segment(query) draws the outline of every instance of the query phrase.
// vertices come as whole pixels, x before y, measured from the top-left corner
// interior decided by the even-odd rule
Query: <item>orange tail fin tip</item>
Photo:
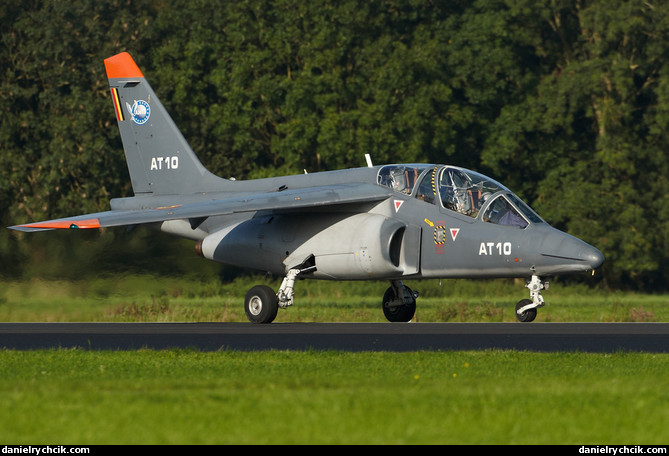
[[[142,78],[143,74],[131,56],[126,51],[104,60],[107,75],[109,79],[122,78]]]

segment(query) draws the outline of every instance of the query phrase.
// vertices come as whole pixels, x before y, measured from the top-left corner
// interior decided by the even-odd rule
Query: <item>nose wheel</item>
[[[530,299],[524,299],[518,302],[515,307],[516,315],[519,322],[532,322],[536,317],[538,308],[543,307],[545,303],[540,291],[548,288],[548,282],[535,275],[533,275],[529,281],[528,279],[526,286],[530,291]]]
[[[532,300],[528,299],[523,299],[518,302],[515,307],[517,320],[521,322],[532,322],[536,318],[537,312],[537,308],[533,306]]]

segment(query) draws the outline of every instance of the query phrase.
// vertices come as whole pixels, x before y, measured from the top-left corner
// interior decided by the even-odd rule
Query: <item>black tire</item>
[[[382,308],[384,315],[389,322],[407,322],[411,321],[415,314],[416,306],[416,300],[412,299],[411,303],[398,306],[389,307],[387,304],[395,298],[395,294],[393,288],[389,287],[384,294],[382,304]],[[407,289],[411,294],[412,292],[407,286]]]
[[[537,313],[537,309],[533,308],[525,311],[518,315],[518,310],[523,307],[527,305],[532,303],[533,301],[529,299],[523,299],[517,303],[515,308],[516,310],[516,316],[519,322],[532,322],[536,317]]]
[[[251,323],[267,324],[272,322],[276,317],[278,310],[278,299],[276,294],[269,286],[262,285],[252,287],[247,293],[245,299],[245,312],[248,318]]]

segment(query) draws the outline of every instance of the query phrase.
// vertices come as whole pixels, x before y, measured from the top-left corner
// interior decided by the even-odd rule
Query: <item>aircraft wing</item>
[[[202,220],[208,217],[227,215],[235,213],[268,210],[282,211],[345,204],[367,203],[381,201],[392,195],[390,189],[370,184],[337,184],[332,185],[245,195],[194,203],[178,204],[148,209],[126,210],[114,210],[8,227],[17,231],[31,232],[58,229],[86,229],[144,224],[180,219]],[[175,196],[176,201],[180,196]]]

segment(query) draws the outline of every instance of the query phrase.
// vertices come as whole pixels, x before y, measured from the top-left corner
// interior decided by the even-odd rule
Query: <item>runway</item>
[[[669,352],[669,323],[275,323],[268,325],[256,325],[248,323],[0,323],[0,347],[10,349],[77,348],[95,350],[122,350],[187,348],[205,351],[226,350],[327,350],[358,351],[479,350],[492,349],[546,352],[563,351],[598,352]]]

